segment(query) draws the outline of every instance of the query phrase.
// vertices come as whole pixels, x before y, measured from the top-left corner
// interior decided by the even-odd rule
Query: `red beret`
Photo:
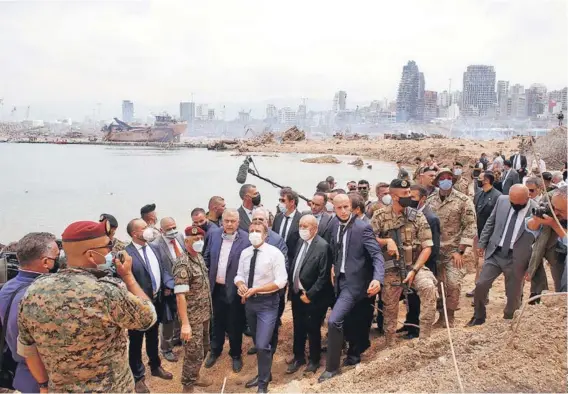
[[[200,235],[205,236],[205,234],[204,230],[197,226],[188,226],[185,230],[185,236],[195,236]]]
[[[72,223],[66,228],[62,235],[62,242],[76,242],[89,240],[107,236],[110,231],[110,224],[107,219],[101,222],[81,221]]]

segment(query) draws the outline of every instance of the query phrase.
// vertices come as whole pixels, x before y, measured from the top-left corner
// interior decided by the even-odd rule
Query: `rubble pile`
[[[363,160],[359,157],[358,157],[353,161],[348,163],[349,165],[353,165],[357,167],[362,167],[364,164]]]
[[[556,127],[543,136],[536,138],[534,145],[534,149],[537,155],[545,161],[547,168],[555,168],[560,169],[563,165],[563,161],[567,160],[566,148],[568,143],[567,132],[567,127]],[[531,160],[535,158],[531,147],[527,146],[530,141],[527,137],[520,142],[519,147],[521,151],[526,152],[527,158]],[[522,150],[521,147],[527,148],[526,150]]]
[[[282,135],[282,141],[302,141],[306,139],[306,136],[304,131],[303,130],[299,130],[296,126],[293,126],[293,127],[285,131]]]
[[[334,156],[332,155],[325,155],[323,156],[315,157],[302,159],[301,161],[305,163],[309,163],[328,164],[338,164],[342,162]]]

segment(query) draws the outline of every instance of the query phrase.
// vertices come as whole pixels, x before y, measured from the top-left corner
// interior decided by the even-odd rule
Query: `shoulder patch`
[[[186,279],[188,277],[187,270],[183,269],[179,271],[179,275],[182,279]]]

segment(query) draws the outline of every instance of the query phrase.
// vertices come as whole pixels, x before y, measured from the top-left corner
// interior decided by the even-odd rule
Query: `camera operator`
[[[533,215],[527,222],[527,229],[531,231],[535,236],[536,240],[533,246],[533,251],[525,279],[528,281],[533,278],[542,261],[545,256],[550,265],[555,287],[555,291],[566,291],[566,247],[568,243],[566,229],[568,214],[568,198],[567,196],[568,186],[563,186],[553,191],[551,199],[551,205],[558,220],[557,222],[553,216],[548,205],[544,204],[533,210]]]

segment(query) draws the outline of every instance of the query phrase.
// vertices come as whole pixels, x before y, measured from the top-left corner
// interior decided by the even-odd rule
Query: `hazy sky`
[[[31,106],[35,117],[69,116],[80,117],[90,114],[97,102],[102,103],[103,116],[119,115],[121,99],[132,99],[138,112],[148,108],[175,109],[178,102],[190,99],[193,91],[196,100],[217,108],[222,103],[254,107],[269,101],[299,103],[301,97],[308,97],[308,105],[330,107],[334,92],[340,89],[348,91],[348,105],[386,97],[395,99],[402,66],[413,59],[425,74],[426,90],[446,90],[452,77],[452,89],[461,89],[463,72],[470,63],[495,65],[497,78],[527,85],[536,82],[544,83],[551,91],[568,85],[568,20],[566,0],[387,0],[358,1],[274,0],[84,1],[0,1],[0,98],[4,98],[4,119],[13,106]]]

